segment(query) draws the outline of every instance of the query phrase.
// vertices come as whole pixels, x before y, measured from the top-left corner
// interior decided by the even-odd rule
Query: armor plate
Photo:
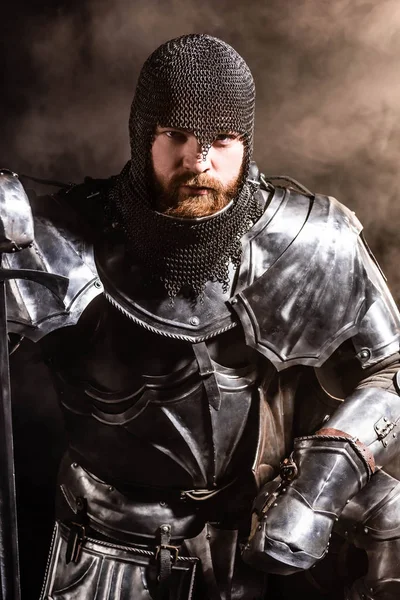
[[[242,322],[247,343],[269,359],[279,371],[297,363],[320,367],[337,347],[347,339],[358,335],[357,350],[362,343],[369,352],[359,357],[365,368],[399,349],[400,316],[388,293],[382,277],[378,275],[360,237],[361,225],[352,212],[332,198],[324,196],[309,197],[289,190],[278,190],[264,215],[243,239],[243,266],[240,272],[238,289],[230,302]]]

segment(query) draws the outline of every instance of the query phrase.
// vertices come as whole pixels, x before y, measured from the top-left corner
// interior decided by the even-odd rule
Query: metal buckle
[[[169,550],[172,563],[175,564],[177,561],[179,554],[179,549],[178,547],[166,544],[161,544],[156,547],[155,556],[156,561],[159,557],[161,550]]]
[[[79,523],[73,522],[69,522],[69,530],[70,528],[67,544],[66,555],[65,557],[67,565],[71,562],[78,563],[79,561],[83,545],[86,539],[86,531],[85,526]]]
[[[388,443],[384,440],[393,429],[395,428],[396,424],[389,421],[388,417],[383,417],[375,423],[374,428],[377,435],[377,439],[382,442],[383,446],[387,447]]]
[[[290,457],[291,458],[286,458],[281,462],[280,467],[280,475],[283,481],[288,482],[293,481],[297,476],[298,472],[298,468],[294,460]]]

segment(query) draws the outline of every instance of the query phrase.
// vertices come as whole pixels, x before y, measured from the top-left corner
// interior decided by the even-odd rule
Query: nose
[[[210,164],[209,151],[204,158],[202,151],[202,146],[194,136],[192,139],[187,141],[189,142],[185,145],[182,163],[184,168],[189,171],[198,174],[206,172],[210,169]]]

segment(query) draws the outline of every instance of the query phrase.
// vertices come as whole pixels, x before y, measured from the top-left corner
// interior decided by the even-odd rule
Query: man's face
[[[151,152],[156,194],[156,210],[174,216],[188,218],[201,217],[211,215],[225,207],[237,193],[238,185],[241,180],[244,151],[244,146],[238,134],[223,132],[218,135],[204,161],[201,151],[201,147],[195,136],[186,130],[171,128],[157,127]]]

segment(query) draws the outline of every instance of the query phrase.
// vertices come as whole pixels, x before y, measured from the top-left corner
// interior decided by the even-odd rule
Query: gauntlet
[[[397,394],[378,388],[359,389],[349,397],[328,422],[326,427],[314,435],[295,439],[293,455],[283,463],[280,481],[267,484],[261,491],[254,504],[253,525],[251,534],[243,555],[244,560],[254,567],[271,573],[289,574],[310,568],[326,554],[333,525],[350,499],[367,484],[375,470],[392,459],[397,449],[397,428],[400,417],[400,400]]]

